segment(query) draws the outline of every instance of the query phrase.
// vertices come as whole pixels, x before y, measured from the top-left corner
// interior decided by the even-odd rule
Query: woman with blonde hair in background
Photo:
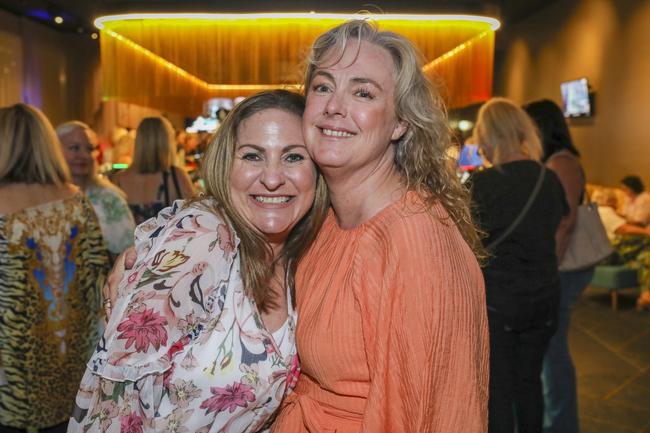
[[[540,376],[544,354],[549,341],[555,331],[559,296],[559,282],[556,253],[555,234],[562,218],[568,211],[562,186],[556,175],[541,164],[542,148],[533,122],[521,108],[504,98],[492,98],[480,108],[473,137],[482,155],[492,166],[475,174],[470,178],[477,220],[487,235],[483,242],[491,254],[483,270],[485,279],[490,336],[490,362],[489,433],[525,433],[542,432],[543,400]]]
[[[157,215],[159,211],[168,206],[175,200],[192,197],[195,192],[190,178],[184,170],[174,165],[176,160],[174,131],[168,120],[161,117],[148,117],[141,121],[136,132],[135,152],[131,166],[127,169],[114,175],[113,180],[127,195],[127,201],[137,224]]]
[[[4,432],[46,430],[53,433],[65,431],[78,383],[83,373],[85,363],[95,346],[100,315],[100,289],[108,272],[109,259],[95,214],[89,201],[70,181],[70,175],[53,129],[46,117],[35,108],[23,103],[0,109],[0,232],[0,430]]]
[[[71,173],[73,183],[79,187],[89,198],[97,215],[105,242],[110,253],[115,257],[127,248],[133,244],[133,235],[135,224],[133,217],[126,201],[126,194],[98,173],[97,155],[98,151],[97,138],[93,130],[85,123],[78,121],[69,121],[57,126],[56,132],[62,146],[63,154]]]

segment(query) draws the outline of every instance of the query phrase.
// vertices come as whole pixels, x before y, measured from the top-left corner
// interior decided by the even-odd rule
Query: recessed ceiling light
[[[61,16],[55,16],[54,18],[54,22],[58,24],[62,24],[64,20],[63,19]]]
[[[91,35],[91,38],[94,40],[98,38],[98,34],[95,32],[94,31]]]

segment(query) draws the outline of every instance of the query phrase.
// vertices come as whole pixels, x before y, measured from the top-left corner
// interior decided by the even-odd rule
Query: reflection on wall
[[[14,34],[2,31],[0,31],[0,106],[13,104],[21,100],[22,78],[22,43],[20,38]]]
[[[43,110],[54,125],[69,119],[79,119],[91,124],[100,105],[99,80],[99,45],[87,35],[65,34],[32,21],[0,10],[0,80],[0,106],[21,102],[33,104]]]
[[[586,77],[596,94],[595,107],[596,113],[593,118],[570,120],[570,125],[573,138],[582,154],[589,181],[614,185],[627,173],[640,174],[650,186],[650,128],[647,123],[650,118],[650,52],[650,38],[646,35],[650,24],[650,0],[558,0],[530,18],[514,26],[504,28],[505,49],[495,82],[495,94],[509,97],[520,103],[546,97],[561,104],[560,82]]]

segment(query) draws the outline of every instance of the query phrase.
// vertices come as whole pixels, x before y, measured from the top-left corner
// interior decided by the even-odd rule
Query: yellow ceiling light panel
[[[461,51],[477,51],[461,48],[470,41],[493,38],[493,34],[500,24],[493,18],[465,15],[407,15],[401,14],[367,15],[300,13],[260,13],[256,14],[137,14],[117,15],[98,18],[95,23],[104,36],[101,40],[103,73],[108,79],[104,96],[151,102],[169,97],[168,101],[178,102],[180,92],[187,92],[195,110],[201,97],[247,95],[263,89],[280,87],[296,87],[300,81],[303,61],[313,40],[323,32],[351,18],[372,19],[382,29],[398,32],[413,41],[430,65],[431,73],[441,75],[442,63],[454,62],[453,57],[463,57]],[[122,86],[118,77],[147,76],[139,82],[140,96],[122,93],[129,87],[128,93],[135,91],[136,86]],[[493,48],[493,43],[471,44]],[[144,96],[143,92],[153,92],[153,96]]]

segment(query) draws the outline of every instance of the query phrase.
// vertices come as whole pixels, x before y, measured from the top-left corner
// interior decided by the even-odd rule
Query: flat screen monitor
[[[565,82],[560,85],[563,105],[564,117],[587,117],[592,115],[592,109],[590,99],[588,82],[586,78],[582,78]]]

